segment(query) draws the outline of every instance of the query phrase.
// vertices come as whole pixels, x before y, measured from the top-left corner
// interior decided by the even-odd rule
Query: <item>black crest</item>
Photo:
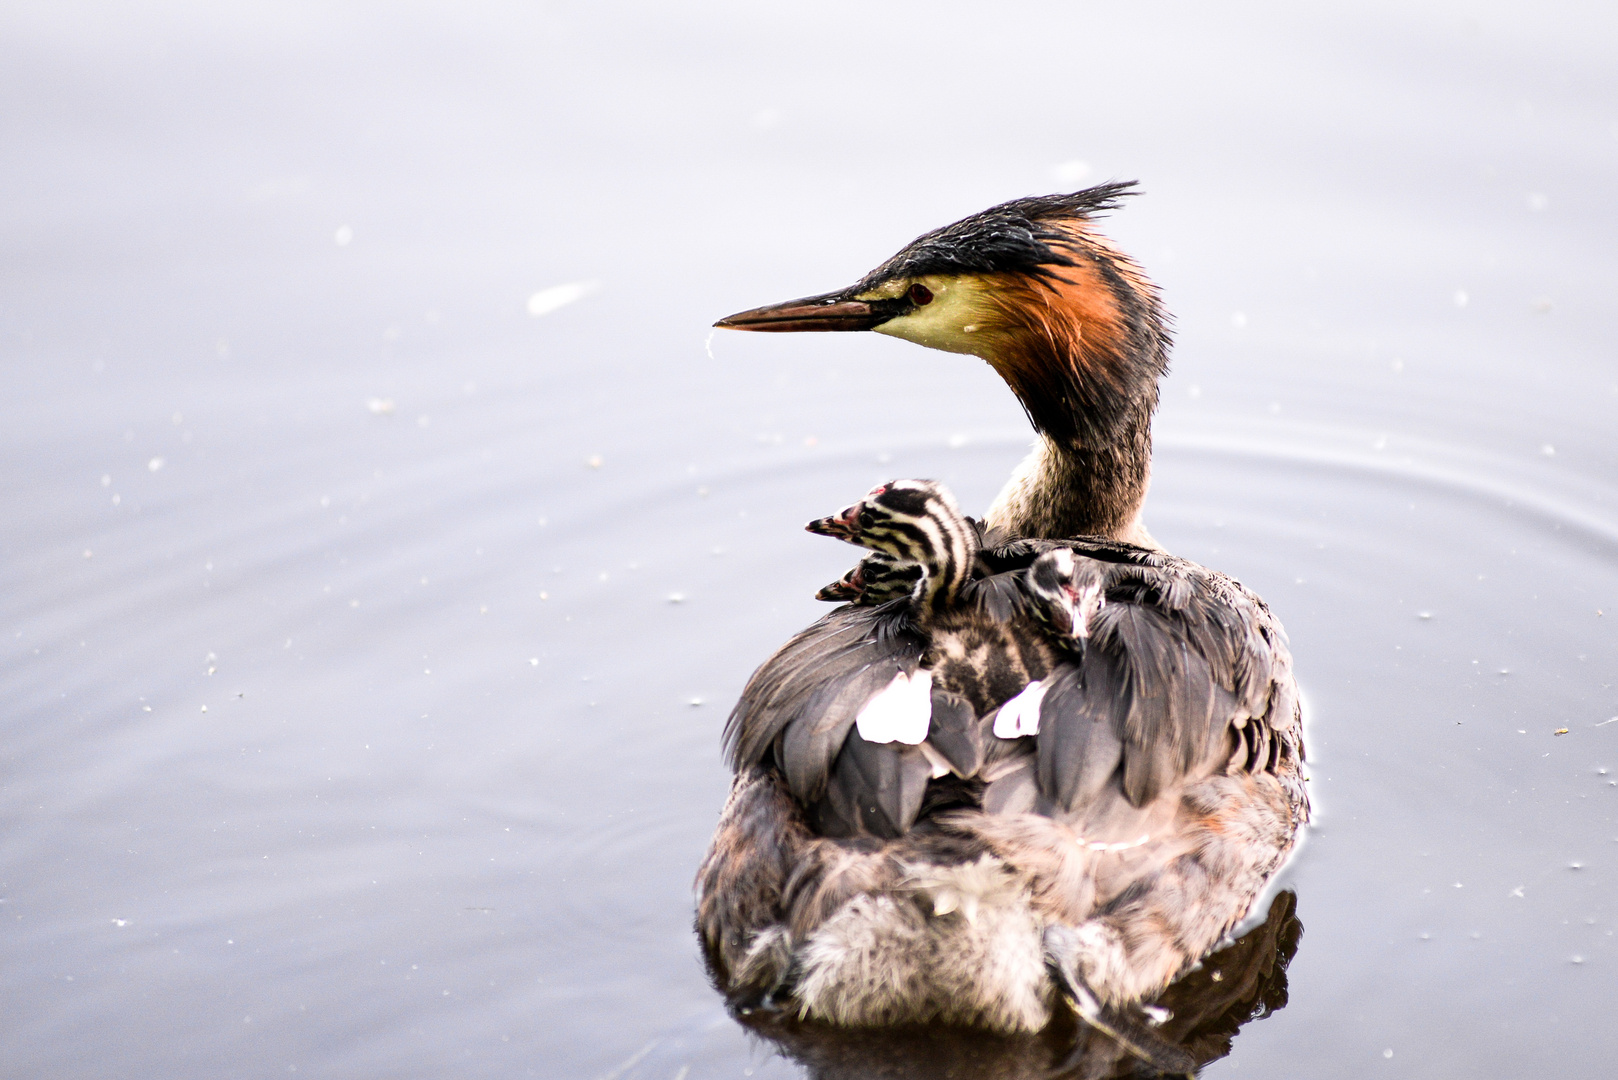
[[[1003,203],[922,235],[869,274],[849,292],[858,294],[892,278],[991,272],[1017,272],[1039,275],[1049,273],[1046,267],[1073,265],[1075,261],[1065,248],[1066,236],[1054,226],[1059,222],[1088,219],[1116,208],[1124,197],[1137,193],[1136,181],[1114,181],[1069,194],[1026,197]]]

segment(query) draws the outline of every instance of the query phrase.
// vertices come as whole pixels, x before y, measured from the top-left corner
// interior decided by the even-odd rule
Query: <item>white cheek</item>
[[[978,333],[982,328],[981,310],[970,286],[956,283],[936,294],[933,302],[876,327],[876,332],[904,339],[926,347],[952,352],[979,355],[986,344]]]

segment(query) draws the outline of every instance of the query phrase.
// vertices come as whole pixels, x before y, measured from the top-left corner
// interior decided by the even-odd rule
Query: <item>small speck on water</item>
[[[1553,734],[1558,736],[1567,734],[1569,733],[1569,729],[1565,727],[1554,730]]]
[[[1431,620],[1433,617],[1433,613],[1429,611],[1422,611],[1417,613],[1417,618],[1421,620]]]
[[[1386,1059],[1392,1059],[1394,1051],[1390,1048],[1386,1048],[1382,1053],[1382,1056]]]
[[[589,468],[596,469],[600,469],[604,463],[602,456],[598,454],[588,457],[584,464]]]

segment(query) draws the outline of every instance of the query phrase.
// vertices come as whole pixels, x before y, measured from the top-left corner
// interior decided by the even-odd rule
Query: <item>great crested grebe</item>
[[[939,539],[971,550],[939,587],[932,565],[892,545],[883,554],[923,566],[915,598],[841,606],[784,645],[752,676],[726,726],[726,749],[736,780],[697,880],[697,927],[718,986],[737,1008],[770,1003],[837,1024],[870,1025],[936,1019],[1012,1031],[1041,1029],[1064,998],[1090,1023],[1117,1034],[1123,1009],[1150,998],[1209,951],[1248,913],[1308,820],[1299,701],[1282,630],[1261,600],[1227,577],[1162,553],[1139,519],[1150,470],[1150,424],[1170,338],[1154,286],[1090,222],[1132,188],[1114,183],[1071,194],[1015,200],[922,236],[847,290],[735,314],[716,326],[767,331],[872,330],[989,361],[1021,401],[1040,439],[988,511],[985,536],[967,527]],[[927,704],[926,740],[877,742],[862,735],[860,717]],[[959,510],[924,499],[903,512],[959,520]],[[889,717],[877,739],[915,723]]]

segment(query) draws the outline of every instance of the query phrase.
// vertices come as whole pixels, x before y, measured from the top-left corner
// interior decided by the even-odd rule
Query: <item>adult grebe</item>
[[[1018,576],[1017,596],[1043,587],[1046,624],[1066,623],[1083,647],[1018,649],[1019,634],[938,640],[937,627],[904,603],[843,606],[788,642],[753,675],[726,727],[735,783],[697,881],[697,926],[717,983],[735,1006],[777,1002],[804,1015],[855,1026],[935,1019],[1013,1030],[1040,1029],[1064,996],[1091,1024],[1119,1031],[1119,1010],[1156,994],[1238,924],[1288,854],[1308,814],[1298,698],[1282,630],[1262,602],[1231,579],[1162,553],[1139,520],[1150,469],[1150,423],[1170,339],[1154,286],[1090,224],[1132,187],[1114,183],[1071,194],[1012,201],[923,236],[847,290],[732,315],[717,326],[768,331],[871,330],[986,359],[1019,397],[1041,439],[992,506],[985,522],[995,536],[1027,538],[977,552],[990,581]],[[999,723],[1025,751],[936,777],[932,758],[907,742],[871,743],[858,733],[857,717],[876,698],[955,662],[983,674],[966,692],[931,686],[931,723],[965,734]],[[1007,590],[988,587],[982,605],[1017,604]]]

